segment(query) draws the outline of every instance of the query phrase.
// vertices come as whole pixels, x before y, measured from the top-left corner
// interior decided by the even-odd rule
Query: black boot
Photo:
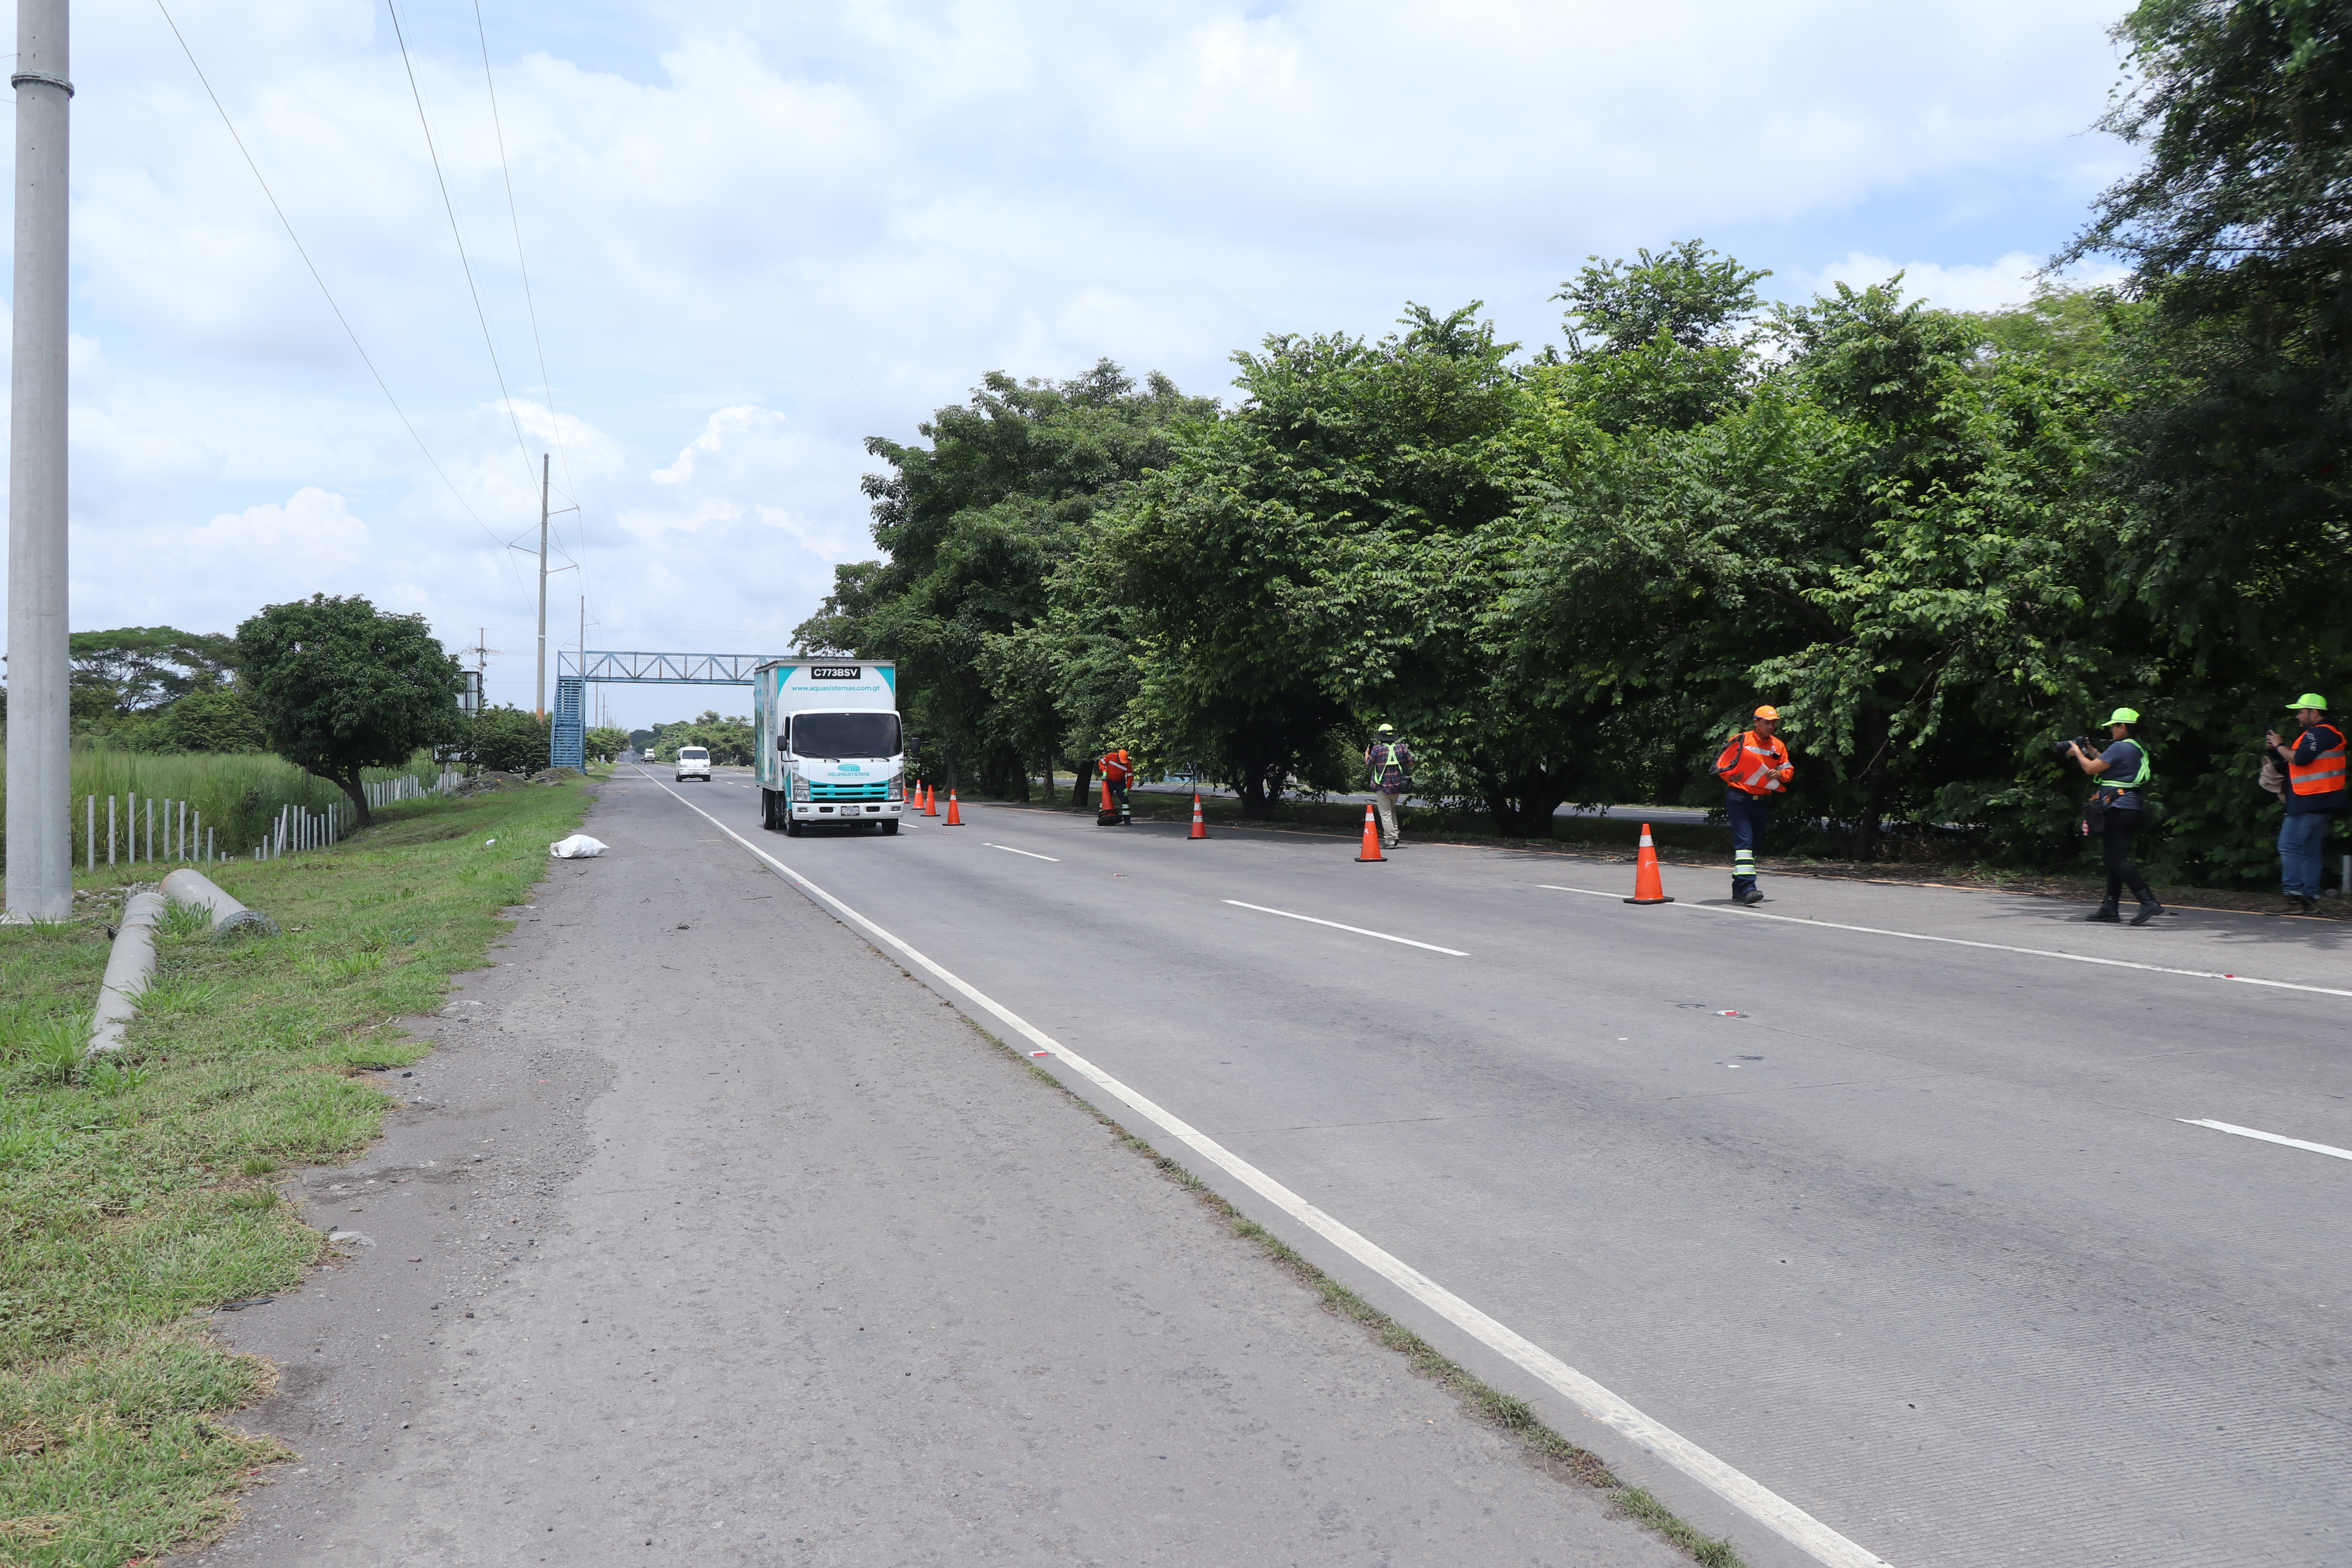
[[[2165,911],[2162,905],[2154,898],[2152,892],[2142,893],[2137,911],[2128,923],[2135,927],[2145,925]]]
[[[2084,921],[2093,922],[2121,923],[2117,899],[2110,896],[2094,912],[2082,918]]]

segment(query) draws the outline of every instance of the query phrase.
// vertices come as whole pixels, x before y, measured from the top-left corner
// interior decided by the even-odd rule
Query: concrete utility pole
[[[549,454],[542,453],[542,501],[539,556],[537,674],[535,713],[543,721],[547,716],[546,689],[547,561],[549,532]]]
[[[68,324],[68,0],[19,0],[16,68],[11,79],[16,96],[13,356],[9,482],[7,791],[5,910],[10,919],[62,920],[72,914],[69,749],[67,452]]]

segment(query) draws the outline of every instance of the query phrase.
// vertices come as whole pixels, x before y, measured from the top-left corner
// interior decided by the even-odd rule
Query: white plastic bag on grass
[[[604,852],[608,846],[586,835],[576,834],[550,845],[551,858],[593,858]]]

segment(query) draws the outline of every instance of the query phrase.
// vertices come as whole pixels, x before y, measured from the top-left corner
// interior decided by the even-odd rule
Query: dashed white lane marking
[[[2188,977],[2216,979],[2266,987],[2351,997],[2352,990],[2264,979],[2228,973],[2203,971],[2048,950],[1876,928],[1800,917],[1769,914],[1746,909],[1685,903],[1673,906],[1685,911],[1730,914],[1745,919],[1780,921],[1811,928],[1830,929],[1993,951]],[[1620,898],[1617,894],[1550,884],[1536,884],[1538,888],[1605,898]]]
[[[2211,1120],[2181,1118],[2176,1120],[2187,1124],[2203,1127],[2229,1133],[2347,1160],[2352,1160],[2352,1151]]]
[[[997,844],[983,842],[983,847],[997,848],[1003,851],[1035,858],[1059,863],[1058,858],[1047,856]]]
[[[1125,1085],[792,868],[658,781],[652,781],[809,894],[1123,1103],[1436,1313],[1558,1391],[1583,1413],[1686,1474],[1831,1568],[1892,1568],[1885,1561],[1657,1421],[1374,1244],[1154,1102]]]
[[[1470,956],[1467,952],[1330,921],[1228,899],[1223,901],[1227,904],[1375,938],[1454,956]]]

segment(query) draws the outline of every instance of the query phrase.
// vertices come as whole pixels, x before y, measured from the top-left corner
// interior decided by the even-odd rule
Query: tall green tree
[[[1244,401],[1225,418],[1188,429],[1167,464],[1122,495],[1079,572],[1134,633],[1140,682],[1128,710],[1129,739],[1154,760],[1194,763],[1237,789],[1246,814],[1265,814],[1286,780],[1342,785],[1356,778],[1364,727],[1380,716],[1418,724],[1439,709],[1476,655],[1466,636],[1481,592],[1475,534],[1511,507],[1510,487],[1492,468],[1492,446],[1525,405],[1525,392],[1506,362],[1515,345],[1498,342],[1475,304],[1444,315],[1411,306],[1402,331],[1374,343],[1343,334],[1270,337],[1259,352],[1237,354]]]
[[[2100,124],[2144,152],[2146,163],[2097,200],[2088,224],[2054,263],[2105,253],[2131,265],[2126,290],[2144,310],[2121,344],[2129,396],[2113,422],[2114,491],[2121,501],[2109,556],[2114,580],[2164,632],[2163,661],[2177,675],[2159,694],[2171,722],[2168,845],[2204,875],[2266,875],[2271,858],[2255,825],[2276,819],[2278,805],[2256,789],[2251,745],[2291,691],[2352,686],[2352,626],[2340,612],[2347,554],[2352,549],[2352,9],[2324,0],[2147,0],[2116,26],[2132,83]]]
[[[989,638],[1038,624],[1048,611],[1047,578],[1076,551],[1103,500],[1165,458],[1175,427],[1213,415],[1213,401],[1186,396],[1157,372],[1141,386],[1106,359],[1070,382],[1021,381],[992,372],[966,404],[940,409],[918,429],[928,447],[869,437],[866,449],[890,468],[864,481],[884,560],[838,567],[834,594],[794,634],[796,648],[895,660],[912,729],[925,737],[927,752],[984,790],[1026,796],[1028,774],[1068,726],[1047,693],[1007,700],[992,689],[982,662]]]
[[[158,709],[194,690],[217,685],[228,678],[234,657],[234,638],[215,634],[190,633],[168,626],[121,628],[72,634],[68,640],[74,692],[78,700],[87,695],[99,708],[124,714]]]
[[[404,765],[419,749],[453,736],[459,723],[460,665],[437,642],[422,615],[385,615],[362,597],[314,595],[310,599],[268,606],[240,625],[236,635],[236,670],[275,752],[344,790],[362,826],[373,822],[361,776],[363,768]]]

